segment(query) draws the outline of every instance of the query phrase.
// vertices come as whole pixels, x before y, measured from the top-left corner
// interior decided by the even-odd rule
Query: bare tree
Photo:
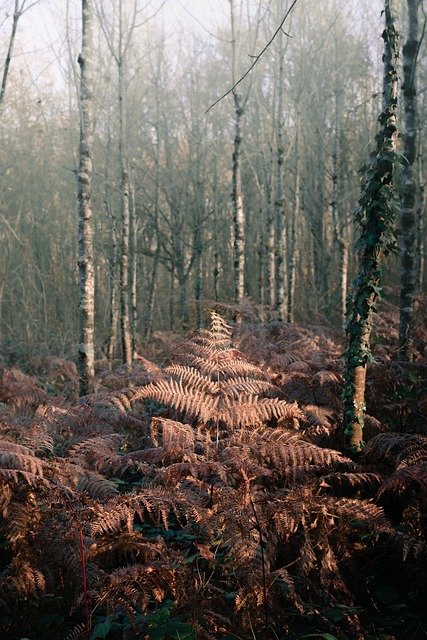
[[[104,4],[100,2],[97,8],[102,30],[106,39],[108,47],[116,65],[118,81],[118,142],[120,173],[121,232],[121,239],[119,259],[120,274],[119,279],[120,303],[120,319],[122,354],[123,361],[129,368],[132,363],[132,345],[129,292],[130,270],[130,233],[131,229],[129,168],[127,154],[127,129],[126,82],[127,60],[134,31],[137,26],[137,20],[141,11],[138,7],[138,1],[134,0],[129,17],[125,13],[124,0],[119,0],[117,7],[117,27],[109,24]]]
[[[32,7],[37,4],[39,0],[36,0],[28,5],[26,0],[14,0],[14,8],[12,22],[12,26],[10,38],[4,66],[1,86],[0,91],[0,106],[2,105],[4,100],[6,89],[11,59],[12,57],[15,39],[19,20],[22,15]]]
[[[232,178],[232,191],[231,196],[233,216],[233,230],[234,234],[233,255],[233,301],[237,306],[242,300],[245,293],[245,285],[244,281],[245,269],[245,221],[241,177],[241,155],[242,133],[242,119],[244,112],[244,108],[241,96],[236,89],[233,89],[233,97],[235,118],[234,123],[235,131],[233,147]],[[232,48],[232,81],[234,86],[236,82],[236,70],[237,40],[236,21],[234,0],[229,0],[230,4]]]
[[[276,185],[275,208],[276,232],[276,249],[275,290],[275,306],[278,313],[278,319],[285,322],[287,315],[288,298],[287,227],[284,192],[284,164],[285,160],[284,137],[284,66],[285,50],[283,42],[283,30],[281,30],[278,36],[278,55],[279,59],[277,109],[276,129],[277,133],[276,162]]]
[[[296,267],[297,255],[297,226],[301,211],[301,152],[300,148],[301,144],[300,118],[299,105],[297,105],[296,121],[295,126],[295,166],[294,189],[294,197],[292,214],[291,219],[289,245],[288,289],[287,304],[287,320],[290,324],[294,322],[295,302]]]
[[[80,385],[80,394],[85,395],[92,390],[94,375],[94,303],[95,289],[93,243],[94,230],[92,206],[92,157],[93,133],[93,0],[82,0],[82,50],[78,59],[81,71],[80,90],[80,142],[79,165],[77,177],[78,185],[78,196],[79,290],[79,335],[78,366]]]

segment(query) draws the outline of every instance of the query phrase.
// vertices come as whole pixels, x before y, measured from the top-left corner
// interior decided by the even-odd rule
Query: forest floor
[[[123,367],[99,373],[97,393],[78,399],[76,365],[53,356],[33,360],[25,372],[9,366],[0,367],[0,507],[2,512],[0,562],[0,637],[8,640],[123,639],[175,640],[321,638],[325,640],[420,640],[427,637],[427,396],[427,299],[418,299],[414,363],[404,364],[397,360],[398,309],[383,301],[378,313],[372,363],[368,367],[365,448],[358,460],[342,451],[342,401],[344,336],[325,322],[306,327],[275,323],[243,323],[233,328],[219,315],[213,312],[210,327],[183,338],[170,333],[158,333],[130,372]]]

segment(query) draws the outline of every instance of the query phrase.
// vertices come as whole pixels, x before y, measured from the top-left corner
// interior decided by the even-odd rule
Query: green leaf
[[[173,620],[171,620],[167,626],[167,631],[168,635],[177,640],[194,640],[194,632],[193,628],[191,624]]]
[[[150,626],[153,625],[164,625],[167,621],[170,615],[170,610],[166,608],[162,608],[155,612],[150,615],[149,622]]]
[[[89,640],[94,640],[98,638],[102,638],[102,639],[106,638],[111,629],[113,623],[116,616],[108,616],[104,621],[96,624],[93,629]]]
[[[166,635],[166,627],[164,626],[157,626],[155,627],[151,627],[147,629],[147,634],[150,639],[151,640],[164,640],[164,639]]]

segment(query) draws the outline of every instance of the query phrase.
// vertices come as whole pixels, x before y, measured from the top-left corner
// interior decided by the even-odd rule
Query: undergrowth
[[[0,632],[2,638],[87,639],[145,638],[182,640],[302,638],[396,640],[426,638],[426,563],[427,435],[425,429],[427,368],[421,352],[412,366],[393,363],[387,343],[380,346],[376,364],[370,368],[366,444],[363,458],[355,462],[341,453],[342,342],[330,329],[293,327],[281,324],[241,325],[234,330],[223,318],[213,312],[210,327],[193,333],[176,349],[172,364],[163,368],[141,357],[132,371],[121,369],[101,375],[99,393],[75,401],[72,368],[56,359],[50,376],[41,374],[42,363],[36,363],[32,376],[3,367],[0,386],[0,507],[2,511],[0,565]]]

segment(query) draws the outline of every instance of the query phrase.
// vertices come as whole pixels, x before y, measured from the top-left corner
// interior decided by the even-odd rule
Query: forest
[[[423,0],[2,0],[0,7],[0,637],[9,640],[251,640],[418,640],[427,639],[427,365],[426,358],[427,312],[425,245],[427,15]]]

